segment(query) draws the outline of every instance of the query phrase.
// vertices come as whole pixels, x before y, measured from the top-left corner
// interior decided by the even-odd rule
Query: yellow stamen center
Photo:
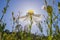
[[[32,10],[28,10],[28,14],[30,15],[33,15],[34,13],[34,11]]]

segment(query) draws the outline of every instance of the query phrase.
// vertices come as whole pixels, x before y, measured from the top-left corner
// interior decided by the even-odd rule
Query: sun
[[[33,15],[34,14],[34,10],[28,10],[28,15]]]

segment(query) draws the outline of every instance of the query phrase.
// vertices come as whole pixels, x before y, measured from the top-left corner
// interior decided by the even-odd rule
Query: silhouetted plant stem
[[[49,31],[48,34],[49,32],[48,36],[48,40],[52,40],[52,13],[53,11],[52,6],[47,5],[47,1],[45,0],[43,1],[45,1],[46,9],[45,10],[47,11],[49,18],[48,17],[49,22],[48,25]]]
[[[7,10],[8,6],[10,6],[8,4],[9,3],[9,0],[7,0],[7,3],[6,6],[3,8],[2,13],[4,14],[2,16],[0,20],[1,24],[0,24],[0,40],[2,40],[2,35],[4,34],[2,32],[4,31],[4,28],[5,28],[5,23],[4,22],[2,22],[2,20]],[[1,26],[1,25],[3,25]],[[2,24],[3,23],[3,24]]]
[[[14,21],[13,24],[12,31],[13,33],[14,27]]]
[[[4,16],[4,14],[3,14],[0,20],[0,22],[1,22]]]

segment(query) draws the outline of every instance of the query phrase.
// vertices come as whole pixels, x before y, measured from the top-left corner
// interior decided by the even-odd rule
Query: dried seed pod
[[[48,4],[47,9],[48,15],[51,16],[53,11],[52,6],[49,6]]]

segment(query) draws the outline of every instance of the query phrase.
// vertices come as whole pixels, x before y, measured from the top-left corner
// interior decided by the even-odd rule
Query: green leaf
[[[12,17],[14,14],[14,12],[12,12]]]
[[[3,32],[6,25],[5,23],[1,24],[0,25],[0,32]]]
[[[47,1],[45,0],[45,4],[47,5]]]
[[[54,22],[58,17],[59,16],[56,16],[53,18]]]
[[[11,0],[7,0],[7,3],[11,2],[9,1]]]
[[[60,2],[58,2],[58,7],[60,7]]]
[[[31,37],[27,37],[27,40],[31,40]]]
[[[58,9],[60,12],[60,2],[58,2]]]
[[[52,36],[48,36],[48,40],[52,40]]]
[[[2,12],[5,14],[7,9],[5,6]]]

